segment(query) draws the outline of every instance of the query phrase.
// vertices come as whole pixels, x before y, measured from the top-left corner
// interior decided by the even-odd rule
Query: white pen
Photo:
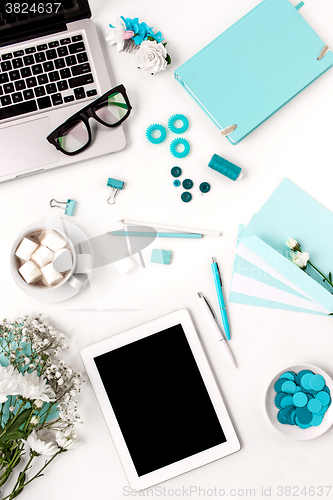
[[[211,327],[214,332],[216,337],[226,356],[233,367],[237,368],[236,362],[226,340],[223,335],[216,321],[215,316],[212,310],[204,296],[200,293],[198,293],[199,301],[206,317]]]
[[[130,219],[123,219],[119,221],[123,223],[123,224],[128,225],[146,226],[159,229],[166,229],[174,231],[186,232],[193,233],[199,233],[203,235],[221,236],[221,232],[217,231],[201,229],[196,229],[187,227],[183,227],[174,225],[159,223],[150,222],[144,221],[138,221]]]

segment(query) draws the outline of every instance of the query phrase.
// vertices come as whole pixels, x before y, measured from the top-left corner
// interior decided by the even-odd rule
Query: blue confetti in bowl
[[[292,394],[285,394],[286,401],[281,401],[284,397],[278,398],[279,407],[276,406],[277,388],[283,391],[282,386],[287,389],[290,384],[284,385],[279,381],[280,377],[287,373],[299,374],[303,370],[307,370],[324,377],[326,384],[330,392],[333,399],[333,381],[329,375],[324,371],[316,366],[303,364],[286,368],[277,374],[270,383],[266,393],[265,402],[266,412],[269,420],[275,429],[289,438],[297,440],[309,440],[320,436],[329,430],[333,423],[333,405],[328,407],[322,406],[326,410],[321,422],[319,424],[320,416],[318,413],[318,423],[314,423],[310,428],[298,421],[297,414],[288,406],[286,410],[283,409],[284,404],[288,402],[286,398],[292,396]],[[290,422],[298,422],[302,426],[294,425],[290,425]],[[285,380],[286,382],[291,379],[286,376]],[[324,404],[327,401],[322,395]]]

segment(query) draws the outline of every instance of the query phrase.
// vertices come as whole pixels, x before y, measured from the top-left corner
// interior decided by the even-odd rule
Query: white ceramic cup
[[[18,282],[25,287],[28,294],[31,287],[36,287],[36,285],[27,283],[20,274],[18,270],[19,268],[19,261],[15,254],[18,247],[23,238],[39,231],[52,230],[61,235],[65,240],[72,254],[72,258],[73,262],[70,270],[61,282],[53,286],[39,286],[38,288],[47,294],[50,290],[54,290],[62,287],[66,283],[78,291],[80,291],[84,289],[87,284],[81,281],[74,275],[77,263],[77,254],[71,239],[56,227],[41,227],[41,225],[37,225],[35,226],[29,226],[29,229],[22,232],[16,239],[12,247],[10,257],[10,268],[15,281]]]

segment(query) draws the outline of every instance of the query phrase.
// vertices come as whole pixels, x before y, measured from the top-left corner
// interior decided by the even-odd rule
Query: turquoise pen
[[[222,281],[218,266],[215,258],[212,258],[212,262],[211,266],[212,268],[215,286],[220,310],[225,334],[228,340],[230,340],[230,332],[228,319],[224,300],[222,288]]]

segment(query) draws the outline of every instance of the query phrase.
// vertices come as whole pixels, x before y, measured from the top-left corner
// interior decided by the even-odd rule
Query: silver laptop
[[[81,153],[74,156],[68,156],[60,152],[46,140],[46,136],[73,114],[113,87],[94,23],[90,19],[91,13],[87,0],[63,0],[59,2],[38,2],[29,0],[21,3],[0,2],[0,183],[123,149],[127,143],[121,126],[110,129],[90,119],[93,137],[92,145]]]

